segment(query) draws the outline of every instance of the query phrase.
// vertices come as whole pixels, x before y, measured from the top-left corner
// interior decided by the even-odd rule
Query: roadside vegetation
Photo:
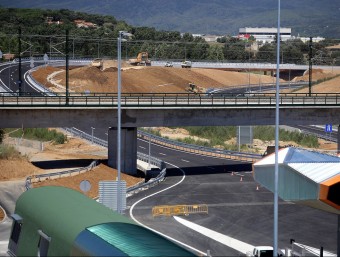
[[[0,159],[16,159],[21,158],[21,156],[19,152],[12,146],[3,144],[0,144]]]
[[[190,136],[182,139],[176,139],[177,141],[189,144],[192,144],[201,146],[218,148],[228,150],[237,151],[238,149],[237,141],[235,139],[237,135],[237,127],[231,126],[225,126],[215,127],[208,126],[204,127],[183,127],[183,129],[187,130]],[[318,139],[316,136],[306,135],[297,131],[288,131],[280,128],[279,135],[279,141],[294,142],[302,147],[315,148],[319,146]],[[258,139],[264,141],[271,141],[275,139],[275,128],[272,126],[253,126],[253,138]],[[240,148],[241,151],[250,151],[251,146],[246,145],[242,145]],[[160,132],[153,130],[147,130],[147,131],[160,136]],[[193,138],[193,136],[206,139],[207,140],[202,140]]]
[[[55,129],[39,128],[29,128],[25,129],[15,129],[17,130],[11,129],[5,129],[5,132],[9,134],[10,137],[14,137],[28,139],[32,140],[47,141],[52,141],[56,144],[62,144],[66,142],[67,138],[63,133],[59,132],[58,133]]]

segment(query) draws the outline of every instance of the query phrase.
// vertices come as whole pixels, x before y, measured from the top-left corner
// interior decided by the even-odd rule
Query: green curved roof
[[[51,237],[51,241],[48,253],[49,256],[69,256],[74,254],[88,256],[98,256],[105,252],[106,256],[118,253],[119,256],[197,256],[172,242],[149,230],[138,225],[130,219],[119,214],[99,203],[74,190],[62,187],[49,186],[31,189],[22,194],[17,201],[15,213],[19,215],[23,218],[23,223],[22,230],[19,241],[19,248],[16,256],[25,256],[36,255],[38,241],[39,239],[38,230],[42,230],[47,236]]]
[[[73,242],[80,232],[89,227],[103,223],[114,222],[119,222],[135,224],[133,221],[113,211],[101,204],[72,189],[61,187],[50,186],[46,187],[34,188],[23,193],[17,201],[16,206],[15,213],[20,215],[24,219],[23,224],[22,239],[17,253],[30,254],[29,249],[33,247],[30,245],[35,238],[28,236],[24,236],[26,232],[28,234],[44,227],[43,232],[52,238],[57,238],[63,241],[62,245],[51,244],[49,252],[59,255],[69,255],[71,248]],[[36,244],[34,243],[35,250],[31,253],[36,255]]]

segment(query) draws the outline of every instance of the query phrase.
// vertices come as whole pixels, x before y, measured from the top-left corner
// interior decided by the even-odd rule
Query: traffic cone
[[[257,184],[256,189],[257,192],[259,190],[259,186]]]
[[[243,177],[241,175],[240,180],[241,183],[243,181]]]
[[[234,174],[233,170],[231,173],[232,177]]]

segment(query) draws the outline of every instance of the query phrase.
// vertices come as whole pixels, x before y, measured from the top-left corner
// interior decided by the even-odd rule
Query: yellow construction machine
[[[206,93],[206,91],[207,89],[203,87],[199,86],[197,86],[197,85],[193,83],[189,83],[188,88],[187,86],[186,91],[196,93],[194,94],[201,93]]]
[[[133,59],[129,59],[129,64],[131,65],[133,65],[138,66],[136,65],[145,66],[149,66],[151,65],[151,61],[148,58],[148,53],[146,52],[140,52],[139,54],[138,52],[137,58]]]

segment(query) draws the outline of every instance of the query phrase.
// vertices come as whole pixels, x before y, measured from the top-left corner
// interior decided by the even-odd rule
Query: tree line
[[[69,30],[69,56],[74,57],[107,58],[115,58],[117,54],[117,39],[119,31],[129,31],[133,36],[122,43],[122,57],[128,58],[136,56],[140,51],[147,51],[152,60],[168,60],[179,61],[184,60],[201,61],[248,62],[276,62],[276,43],[265,44],[255,50],[251,47],[256,43],[253,37],[246,41],[231,36],[221,37],[214,43],[208,43],[201,37],[195,37],[189,33],[181,33],[177,31],[167,31],[146,27],[134,27],[111,16],[99,15],[77,12],[64,9],[59,10],[26,9],[0,8],[0,50],[4,53],[13,53],[18,55],[19,26],[22,30],[21,41],[22,48],[21,53],[23,57],[40,56],[46,53],[52,57],[65,55],[65,31]],[[280,63],[308,64],[309,52],[309,42],[305,43],[297,39],[281,42]],[[326,47],[338,43],[331,40],[325,40],[319,43],[313,43],[312,50],[313,63],[320,65],[340,65],[340,52],[331,51]],[[94,27],[78,27],[74,22],[77,18],[97,25]],[[53,22],[48,25],[47,20]]]

